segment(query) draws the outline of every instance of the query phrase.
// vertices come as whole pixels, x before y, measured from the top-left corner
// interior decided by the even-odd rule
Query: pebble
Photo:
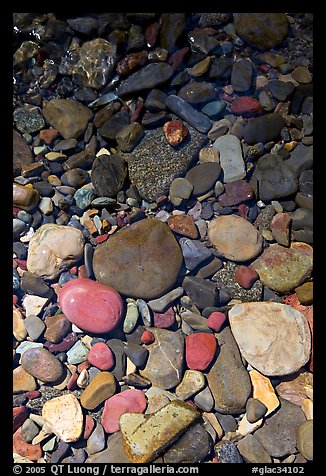
[[[92,112],[87,108],[78,102],[67,99],[51,99],[43,109],[42,113],[45,119],[53,128],[57,129],[64,139],[78,139],[84,132],[88,123],[92,116]]]
[[[299,406],[301,406],[307,397],[312,398],[313,378],[313,374],[309,372],[302,368],[297,374],[291,375],[282,378],[282,381],[274,388],[279,396],[288,401]]]
[[[214,406],[214,399],[208,385],[201,390],[194,396],[194,402],[202,411],[206,412],[210,412],[213,410]]]
[[[134,343],[129,343],[124,347],[124,351],[126,355],[137,368],[139,368],[143,369],[147,360],[148,356],[148,351],[146,348]]]
[[[86,331],[99,334],[108,332],[114,329],[122,319],[123,303],[122,299],[116,290],[105,284],[99,283],[86,278],[78,278],[70,281],[59,291],[59,301],[62,311],[69,321]],[[97,316],[97,320],[93,320],[94,312]]]
[[[141,415],[134,415],[131,413],[127,413],[121,416],[120,425],[125,450],[131,463],[146,463],[154,460],[162,451],[167,446],[179,435],[187,429],[200,415],[195,409],[180,400],[170,402],[152,415],[147,419]],[[138,448],[136,452],[134,448]]]
[[[212,220],[208,227],[208,237],[211,242],[222,255],[231,260],[241,262],[251,260],[261,253],[262,247],[262,238],[256,229],[246,220],[240,217],[232,215],[233,216],[220,216]]]
[[[13,206],[14,206],[26,211],[30,211],[34,209],[39,202],[40,198],[39,194],[30,184],[26,185],[21,185],[17,183],[13,183]]]
[[[282,293],[290,291],[297,287],[307,280],[310,276],[312,271],[312,247],[306,243],[296,242],[292,242],[289,248],[277,244],[273,244],[268,247],[259,258],[252,263],[250,266],[258,272],[261,282],[273,290]]]
[[[199,241],[191,240],[187,238],[182,238],[179,242],[182,252],[186,268],[190,271],[192,271],[197,268],[200,264],[205,263],[212,255],[212,251],[209,249]]]
[[[134,122],[129,124],[123,128],[117,133],[115,138],[117,142],[119,149],[124,152],[131,152],[141,140],[144,134],[142,126],[138,122]]]
[[[182,284],[183,289],[193,302],[199,309],[203,309],[206,307],[213,307],[217,305],[219,301],[219,291],[215,283],[196,276],[186,276],[183,281]]]
[[[87,444],[86,449],[87,454],[90,455],[97,453],[101,451],[105,448],[105,435],[103,427],[100,423],[97,422],[96,426],[87,440]]]
[[[270,228],[274,239],[278,244],[288,247],[290,246],[290,238],[291,240],[290,232],[290,228],[292,220],[289,214],[285,213],[277,213],[273,218],[270,224]]]
[[[185,400],[189,398],[200,391],[205,385],[205,378],[203,374],[197,370],[186,370],[186,371],[180,384],[176,388],[175,393],[176,391],[176,396],[182,400]],[[186,339],[189,337],[188,335]]]
[[[192,217],[188,215],[176,215],[170,217],[167,222],[168,225],[172,231],[182,236],[185,236],[192,239],[196,239],[198,236],[198,230]]]
[[[188,134],[188,130],[184,124],[179,120],[172,120],[174,121],[169,121],[164,124],[163,129],[166,139],[169,144],[174,147],[177,146],[185,140]]]
[[[36,424],[30,419],[29,418],[24,421],[24,422],[21,428],[21,434],[24,439],[27,443],[31,443],[34,438],[38,435],[40,430]]]
[[[253,285],[259,278],[258,272],[249,267],[245,266],[238,266],[235,272],[235,279],[239,285],[245,289],[251,289]]]
[[[153,333],[147,330],[142,334],[141,338],[141,342],[146,345],[150,345],[151,344],[155,341],[155,337]]]
[[[111,371],[112,375],[119,381],[121,381],[122,377],[126,375],[126,356],[124,352],[124,343],[119,339],[109,339],[106,343],[112,351],[114,355],[115,359],[115,365]],[[141,334],[140,332],[139,339],[140,341]],[[134,334],[129,334],[128,337],[133,335]],[[137,327],[136,329],[135,334],[137,331]]]
[[[141,390],[130,389],[106,399],[101,420],[104,430],[108,433],[114,433],[120,430],[119,420],[122,415],[130,412],[137,413],[143,413],[146,407],[147,403],[145,395]]]
[[[295,292],[301,304],[305,306],[309,306],[309,305],[313,304],[313,282],[309,281],[295,288]]]
[[[29,336],[31,339],[36,340],[40,337],[43,332],[45,328],[45,324],[44,323],[41,319],[36,316],[32,315],[29,315],[29,316],[25,318],[24,323],[25,326]]]
[[[190,104],[180,97],[173,95],[169,95],[166,101],[166,106],[175,114],[188,123],[197,130],[202,133],[205,134],[211,129],[212,125],[212,121],[205,115],[201,113],[195,109]]]
[[[34,377],[44,382],[56,382],[61,379],[64,375],[64,369],[62,365],[58,359],[46,349],[41,347],[27,349],[22,355],[21,360],[22,366],[24,370]]]
[[[247,59],[241,59],[234,64],[232,69],[231,80],[231,84],[234,90],[241,93],[248,91],[251,87],[253,76],[253,71],[254,73],[252,62]]]
[[[77,262],[81,258],[83,251],[84,239],[81,231],[76,228],[53,224],[44,224],[35,233],[30,241],[27,262],[27,267],[28,271],[46,279],[54,279],[58,277],[62,270]]]
[[[13,129],[13,173],[15,174],[21,171],[22,166],[31,164],[33,160],[31,151],[26,141],[19,132]]]
[[[22,314],[19,310],[18,308],[13,307],[13,334],[15,338],[18,342],[22,342],[26,339],[27,335],[27,330],[24,323],[24,319]]]
[[[184,363],[184,338],[180,331],[173,332],[165,329],[159,329],[151,328],[149,329],[153,334],[155,338],[154,343],[147,346],[149,352],[149,356],[145,368],[140,371],[140,375],[148,379],[153,385],[158,386],[164,389],[169,389],[174,387],[180,383],[182,379],[182,371]]]
[[[155,299],[166,293],[175,284],[182,262],[182,254],[180,248],[175,239],[172,232],[166,224],[158,220],[147,218],[122,229],[95,250],[93,264],[95,277],[100,281],[115,288],[119,293],[132,297],[146,299]],[[171,265],[166,268],[166,256],[170,257]],[[150,255],[152,260],[147,260]]]
[[[191,81],[181,88],[178,93],[178,96],[189,104],[193,104],[196,105],[204,103],[216,99],[216,91],[212,83]],[[168,97],[167,104],[168,106],[169,99]]]
[[[165,63],[153,63],[145,66],[136,72],[132,74],[126,79],[121,82],[117,92],[117,96],[121,97],[132,94],[145,89],[152,89],[165,82],[171,77],[173,73],[173,69],[169,64]]]
[[[23,299],[22,302],[23,307],[25,310],[26,317],[39,315],[48,301],[48,298],[44,298],[39,296],[29,295],[26,294]]]
[[[239,452],[235,443],[231,441],[220,441],[222,442],[218,442],[214,447],[214,450],[217,457],[217,462],[220,463],[243,463],[243,460],[240,453]]]
[[[293,70],[291,74],[294,79],[299,83],[302,84],[306,84],[311,83],[312,79],[312,76],[308,69],[304,66],[300,66],[302,65],[298,66]]]
[[[81,340],[78,340],[66,353],[67,357],[67,361],[71,364],[78,364],[85,361],[87,357],[88,353],[88,349],[85,345]]]
[[[127,309],[125,318],[123,324],[123,331],[128,334],[133,331],[137,323],[139,315],[139,310],[137,304],[135,300],[131,298],[127,298],[126,300],[127,304]]]
[[[66,443],[78,441],[82,434],[83,430],[83,415],[81,406],[78,399],[72,394],[66,394],[52,399],[45,402],[42,409],[42,417],[46,423],[47,423],[58,438]],[[63,414],[65,418],[61,418]]]
[[[95,159],[92,166],[92,181],[95,191],[98,196],[111,197],[115,197],[116,195],[121,189],[123,185],[127,174],[127,170],[123,158],[117,155],[112,155],[102,154]],[[92,197],[92,201],[94,197]]]
[[[258,464],[263,463],[267,464],[272,463],[272,459],[261,443],[256,439],[254,435],[248,434],[238,442],[237,447],[240,453],[245,460],[250,463]]]
[[[117,433],[110,435],[108,439],[108,447],[104,450],[97,453],[87,458],[86,463],[92,463],[96,464],[101,463],[105,463],[109,461],[114,464],[115,463],[130,463],[130,462],[124,450],[121,436],[121,432],[117,432]]]
[[[295,90],[295,86],[290,82],[288,82],[277,80],[272,80],[267,83],[267,87],[270,92],[275,99],[279,101],[284,102],[290,98]]]
[[[19,455],[33,462],[37,460],[42,457],[42,450],[40,444],[33,445],[26,442],[22,435],[22,429],[20,426],[16,431],[13,436],[13,451]]]
[[[304,315],[287,305],[273,302],[252,302],[234,305],[228,315],[231,328],[242,355],[250,365],[265,375],[272,376],[288,375],[297,371],[309,360],[311,349],[311,337],[308,323]],[[286,350],[291,347],[291,356]]]
[[[226,315],[221,312],[215,312],[211,313],[207,320],[207,324],[209,328],[213,330],[215,332],[219,332],[221,329],[226,319]]]
[[[219,333],[215,335],[219,349],[219,353],[217,358],[207,374],[208,384],[214,398],[215,404],[215,410],[224,414],[238,414],[244,412],[245,406],[248,399],[251,394],[252,389],[249,374],[243,365],[238,347],[236,342],[229,327],[224,327]]]
[[[283,13],[239,13],[234,18],[234,24],[236,33],[244,40],[260,49],[271,49],[279,46],[287,34],[288,30],[288,21],[287,16]]]
[[[183,178],[175,178],[171,183],[169,193],[169,197],[173,204],[177,206],[181,203],[182,199],[183,199],[187,200],[190,196],[193,190],[193,185],[187,179]]]
[[[261,419],[265,415],[267,411],[267,407],[259,400],[256,398],[249,398],[246,405],[246,416],[249,423],[254,423]]]
[[[231,134],[227,134],[219,137],[214,141],[213,147],[218,150],[220,157],[220,164],[222,168],[223,172],[223,182],[228,183],[236,181],[241,179],[245,177],[246,173],[242,153],[241,144],[238,138]]]
[[[250,119],[245,127],[244,132],[244,139],[247,144],[252,145],[258,143],[258,142],[267,143],[270,141],[278,140],[280,135],[281,131],[285,125],[285,122],[281,115],[274,113],[269,113],[257,118]]]
[[[187,173],[185,177],[193,186],[193,190],[192,192],[194,196],[199,196],[204,194],[213,188],[215,183],[219,177],[221,170],[220,164],[213,162],[207,162],[198,165],[190,169]]]
[[[313,420],[309,420],[301,423],[298,427],[296,431],[296,439],[297,443],[296,444],[298,449],[303,457],[309,461],[313,460]]]
[[[44,322],[46,329],[44,334],[44,338],[48,341],[52,343],[57,344],[63,340],[67,335],[71,329],[71,324],[64,314],[55,314],[57,315],[47,317]]]
[[[249,370],[250,377],[253,389],[253,398],[258,400],[266,406],[267,410],[264,416],[267,416],[274,412],[274,410],[278,408],[280,404],[278,398],[269,378],[263,375],[255,369],[251,369],[253,370]]]
[[[89,410],[93,410],[97,407],[103,402],[111,397],[115,393],[116,389],[116,382],[114,377],[110,372],[103,371],[95,375],[90,381],[90,382],[82,394],[80,398],[80,402],[83,408]]]
[[[114,358],[113,354],[111,350],[105,343],[101,342],[96,342],[91,348],[87,355],[87,361],[92,365],[101,370],[108,370],[112,368],[114,364]]]
[[[215,356],[217,348],[217,343],[215,337],[211,334],[203,333],[199,332],[186,336],[185,342],[186,344],[186,362],[188,367],[193,370],[205,370],[209,367],[213,360]]]
[[[182,287],[178,287],[169,292],[158,299],[148,301],[148,305],[154,312],[154,322],[155,320],[155,313],[157,313],[164,314],[167,310],[170,305],[176,300],[183,295],[183,289]],[[165,318],[162,319],[165,320]]]

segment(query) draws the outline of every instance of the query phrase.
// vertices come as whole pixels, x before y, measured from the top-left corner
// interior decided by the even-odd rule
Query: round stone
[[[67,335],[71,328],[71,324],[69,320],[62,314],[55,314],[57,315],[47,317],[44,322],[46,327],[46,330],[44,334],[45,339],[52,343],[56,344],[62,341],[65,336]]]
[[[142,334],[141,338],[141,342],[146,345],[150,345],[151,344],[155,341],[155,337],[153,333],[147,330]]]
[[[94,253],[93,264],[94,273],[97,280],[115,288],[119,293],[136,298],[153,299],[160,297],[172,288],[176,281],[183,259],[181,250],[172,232],[166,224],[156,219],[147,218],[123,228],[112,236],[107,241],[96,248]]]
[[[248,302],[233,306],[228,315],[232,332],[242,355],[250,365],[266,376],[279,376],[292,374],[297,371],[308,362],[311,351],[311,335],[307,319],[303,314],[290,306],[274,302]]]
[[[92,347],[87,355],[87,359],[90,364],[96,367],[101,370],[108,370],[113,367],[114,363],[114,356],[110,348],[103,342],[97,342]]]
[[[219,176],[221,172],[221,167],[218,163],[214,162],[207,162],[198,165],[190,169],[187,173],[185,178],[193,185],[193,194],[197,196],[205,193],[212,189]]]
[[[302,455],[309,461],[313,460],[313,420],[308,420],[301,423],[298,427],[296,431],[297,441],[297,447]]]
[[[64,374],[64,369],[62,365],[58,359],[50,352],[46,349],[41,347],[37,347],[25,351],[22,356],[21,361],[22,366],[29,374],[38,379],[44,382],[54,382],[59,380]]]
[[[186,344],[186,361],[188,368],[194,370],[205,370],[211,363],[214,359],[217,347],[217,343],[216,339],[214,335],[202,332],[187,335],[185,340]]]
[[[74,324],[81,329],[85,331],[99,334],[108,332],[114,329],[119,323],[122,317],[123,309],[123,302],[121,297],[116,290],[111,287],[101,283],[96,282],[86,278],[77,278],[67,282],[59,293],[59,304],[65,316]]]
[[[28,271],[44,278],[52,280],[59,276],[62,270],[75,263],[82,257],[84,244],[84,238],[82,232],[76,228],[53,224],[45,224],[40,227],[33,236],[29,244],[29,248],[27,260],[27,267]]]
[[[218,216],[210,222],[208,229],[208,235],[209,239],[216,249],[225,257],[233,261],[244,262],[255,258],[261,252],[263,240],[257,229],[248,221],[241,217],[233,215],[227,216]]]

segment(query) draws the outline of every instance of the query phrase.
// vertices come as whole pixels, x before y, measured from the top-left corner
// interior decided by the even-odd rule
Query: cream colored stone
[[[15,338],[18,342],[21,342],[25,340],[27,336],[27,331],[25,327],[24,322],[23,316],[19,309],[14,306],[13,307],[13,334]]]
[[[42,416],[45,421],[52,429],[55,434],[63,441],[67,443],[78,441],[83,431],[83,414],[81,406],[77,398],[72,394],[66,394],[48,401],[44,405],[42,411]]]
[[[247,302],[232,307],[228,315],[232,332],[242,355],[250,365],[266,376],[280,376],[292,374],[298,370],[308,362],[311,351],[311,335],[307,319],[304,315],[289,305],[273,302]]]
[[[35,378],[27,372],[26,372],[22,366],[19,366],[13,370],[13,393],[15,394],[29,391],[33,391],[37,389],[37,384]]]
[[[263,422],[263,418],[260,419],[254,423],[250,423],[247,419],[246,414],[245,414],[239,423],[237,430],[237,434],[238,433],[243,436],[247,436],[246,435],[251,433],[257,429],[261,426]]]
[[[127,356],[126,361],[126,375],[129,375],[131,373],[135,373],[137,371],[137,367]]]
[[[313,420],[313,402],[309,399],[304,399],[301,405],[301,409],[302,409],[308,421],[309,420]]]
[[[13,463],[16,464],[22,464],[26,463],[29,464],[33,464],[34,462],[16,453],[13,453]]]
[[[32,295],[27,295],[29,294],[25,295],[22,301],[23,308],[25,309],[26,313],[26,317],[33,316],[31,315],[37,316],[39,315],[48,301],[48,297],[43,297]]]
[[[81,388],[86,388],[89,382],[89,375],[87,369],[83,369],[78,377],[77,381],[77,385]]]
[[[70,379],[72,374],[71,373],[69,369],[65,366],[65,371],[64,377],[59,384],[55,385],[53,385],[53,389],[54,388],[58,390],[62,390],[66,389],[68,383]]]
[[[46,279],[56,279],[62,270],[75,263],[83,256],[84,238],[82,232],[76,228],[53,224],[45,224],[38,229],[30,241],[27,263],[27,267],[28,271]]]
[[[176,400],[166,405],[153,415],[148,416],[140,414],[126,413],[120,416],[120,426],[124,447],[129,459],[133,463],[146,463],[152,461],[170,444],[181,434],[200,416],[199,412],[189,405],[179,400]]]
[[[212,426],[216,432],[218,439],[221,439],[223,437],[224,431],[217,418],[213,413],[209,412],[203,412],[202,415],[202,417],[206,419]]]
[[[186,371],[180,384],[176,388],[175,392],[177,397],[181,399],[181,400],[185,400],[201,390],[205,385],[205,377],[203,373],[197,370],[186,370]]]
[[[279,407],[280,403],[276,395],[273,387],[269,379],[256,370],[250,370],[249,373],[253,389],[253,397],[259,400],[267,407],[267,411],[265,417],[267,416]]]

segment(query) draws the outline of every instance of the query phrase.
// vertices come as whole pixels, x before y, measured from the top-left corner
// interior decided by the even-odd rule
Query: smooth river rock
[[[35,233],[30,241],[27,260],[27,267],[28,271],[46,279],[52,280],[58,277],[63,270],[77,262],[83,256],[84,240],[82,232],[76,228],[53,224],[44,224]]]
[[[254,259],[258,255],[261,253],[263,240],[257,229],[248,221],[241,217],[234,215],[230,215],[226,216],[219,216],[215,218],[209,223],[208,230],[208,235],[209,239],[214,246],[222,255],[228,259],[239,262],[243,262]]]
[[[149,356],[144,370],[140,370],[140,374],[149,380],[154,385],[167,390],[176,386],[181,382],[183,374],[182,372],[184,364],[184,338],[181,331],[174,332],[164,329],[148,328],[155,335],[155,341],[151,344],[147,346],[149,352]]]
[[[41,347],[27,349],[23,354],[21,359],[21,363],[24,370],[34,377],[44,382],[54,382],[59,380],[64,374],[64,368],[58,359],[50,352],[46,349]]]
[[[113,287],[120,293],[132,297],[146,299],[156,299],[169,291],[175,283],[183,260],[181,250],[170,228],[164,223],[156,219],[147,218],[122,229],[113,235],[104,243],[100,245],[95,249],[93,261],[93,268],[96,279],[101,282]]]
[[[219,152],[220,156],[220,164],[222,168],[224,176],[223,181],[226,183],[234,182],[243,178],[246,176],[246,172],[242,152],[241,144],[239,139],[234,135],[230,134],[226,134],[219,137],[214,141],[213,147]]]
[[[85,331],[99,334],[106,333],[114,329],[119,323],[122,317],[124,304],[121,297],[117,291],[111,287],[86,278],[77,278],[67,282],[60,291],[59,298],[59,304],[66,317],[74,324]]]
[[[292,307],[285,304],[270,302],[256,302],[252,303],[244,303],[233,306],[228,315],[232,332],[242,355],[250,365],[263,374],[269,376],[279,376],[291,374],[297,371],[309,360],[311,349],[311,335],[307,319],[304,315]]]
[[[287,34],[288,30],[288,21],[287,16],[283,13],[238,13],[234,15],[234,24],[236,33],[247,42],[261,49],[270,49],[279,45],[283,40]]]
[[[311,276],[313,265],[313,248],[308,244],[300,242],[292,242],[289,248],[274,243],[264,250],[263,254],[251,264],[251,267],[256,270],[262,283],[275,291],[284,293],[292,290],[307,280]]]
[[[83,429],[83,414],[81,406],[78,399],[72,394],[68,394],[53,398],[45,403],[42,410],[42,417],[44,420],[50,427],[57,437],[66,443],[78,441],[81,436]]]

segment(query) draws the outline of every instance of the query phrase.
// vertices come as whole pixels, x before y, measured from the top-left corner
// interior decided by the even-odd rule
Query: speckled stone
[[[145,131],[144,137],[140,143],[131,153],[122,153],[120,154],[128,163],[129,176],[131,181],[137,188],[141,197],[147,201],[151,202],[161,195],[168,195],[170,186],[174,179],[185,175],[197,156],[200,149],[204,146],[207,141],[206,137],[187,124],[186,123],[189,133],[184,142],[175,148],[171,147],[167,142],[162,128]]]

